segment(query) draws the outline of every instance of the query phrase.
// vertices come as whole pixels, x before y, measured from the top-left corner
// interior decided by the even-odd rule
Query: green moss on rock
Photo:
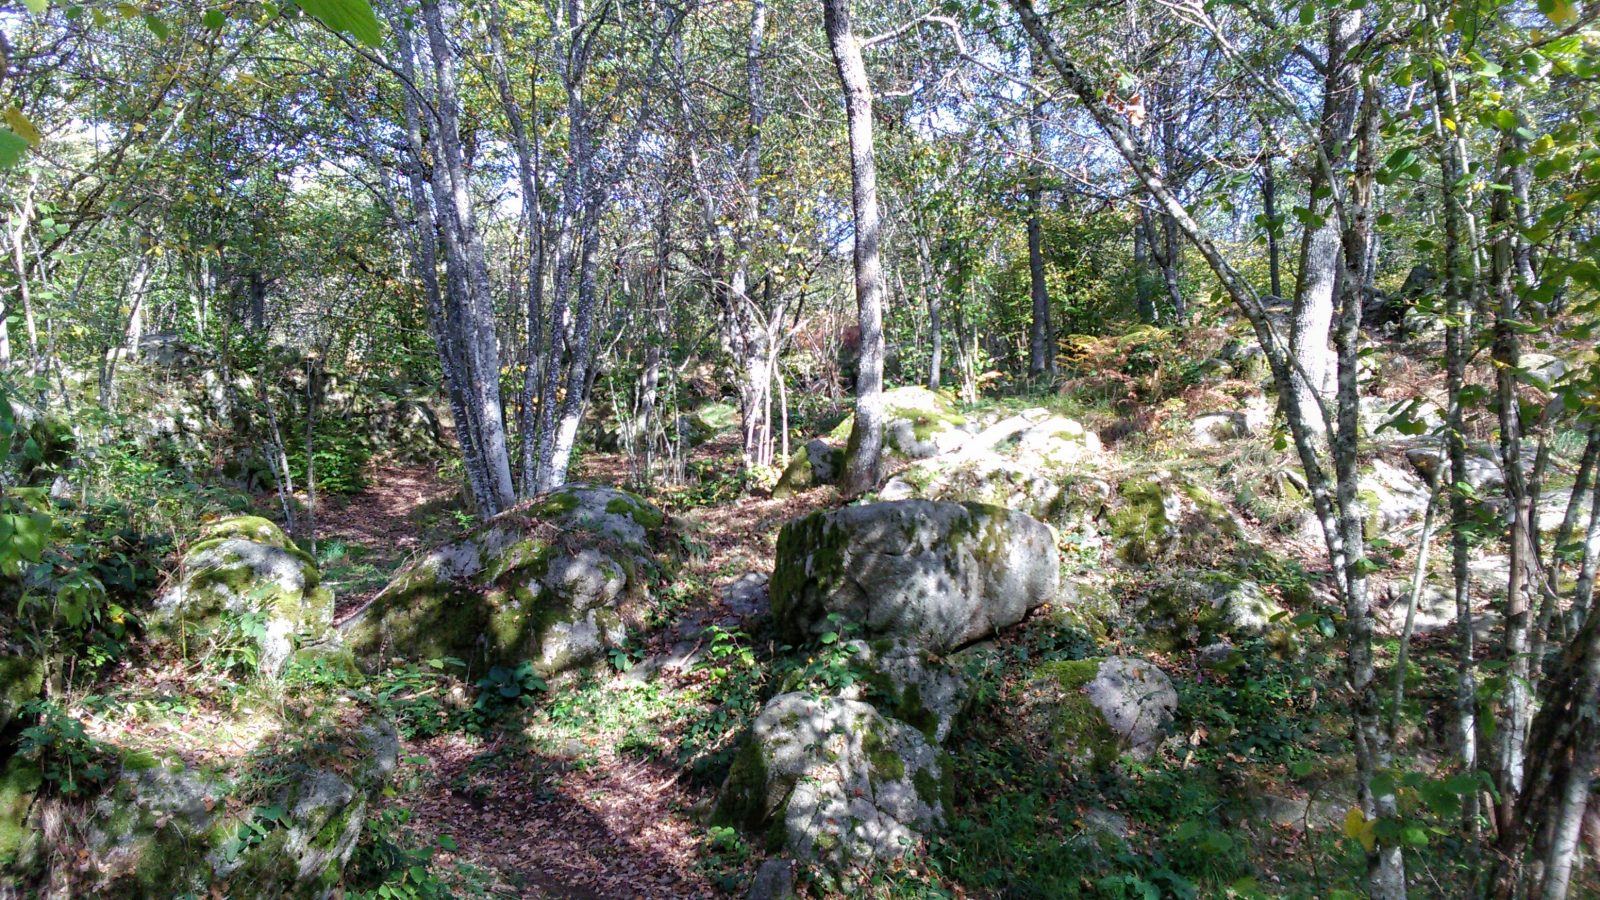
[[[1084,688],[1097,677],[1102,659],[1091,659],[1047,662],[1036,669],[1034,686],[1037,694],[1033,712],[1046,718],[1049,739],[1055,749],[1075,761],[1089,764],[1095,768],[1103,768],[1115,762],[1120,754],[1118,739],[1100,711],[1084,693]]]

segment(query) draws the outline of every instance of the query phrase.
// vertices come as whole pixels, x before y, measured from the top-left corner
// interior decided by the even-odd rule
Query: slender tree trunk
[[[1304,229],[1292,316],[1291,345],[1302,377],[1296,378],[1288,402],[1299,404],[1306,421],[1321,422],[1318,398],[1329,396],[1332,362],[1328,347],[1335,301],[1339,290],[1341,226],[1331,200],[1318,196],[1331,188],[1320,166],[1312,170],[1307,205],[1313,220]],[[1361,11],[1336,10],[1329,14],[1322,113],[1317,141],[1329,160],[1339,160],[1349,139],[1357,105],[1356,64],[1348,57],[1361,28]]]
[[[1055,372],[1054,336],[1052,332],[1050,303],[1046,281],[1041,217],[1042,207],[1042,167],[1044,115],[1044,100],[1034,100],[1025,119],[1030,155],[1027,194],[1027,231],[1032,312],[1030,332],[1029,375],[1035,378],[1053,376]],[[1036,51],[1030,50],[1030,73],[1037,78],[1039,68]]]
[[[942,289],[935,282],[927,239],[923,236],[918,243],[918,252],[922,289],[929,316],[929,328],[930,350],[927,384],[929,390],[938,391],[941,386],[941,375],[943,360]]]
[[[1348,654],[1347,668],[1354,692],[1357,761],[1366,810],[1380,817],[1393,813],[1393,793],[1374,791],[1374,779],[1388,755],[1377,717],[1376,692],[1371,674],[1370,620],[1364,563],[1363,506],[1358,497],[1356,446],[1356,367],[1360,304],[1352,293],[1343,313],[1339,400],[1338,437],[1329,446],[1338,477],[1331,480],[1316,446],[1318,433],[1298,404],[1285,404],[1290,433],[1323,531],[1328,557],[1347,615]],[[1160,176],[1154,163],[1140,151],[1124,120],[1104,101],[1105,93],[1064,54],[1028,0],[1010,0],[1028,34],[1152,196],[1202,256],[1238,310],[1251,322],[1282,392],[1298,374],[1292,355],[1286,352],[1254,288],[1226,258]],[[1368,884],[1372,895],[1383,900],[1405,897],[1404,859],[1398,848],[1380,840],[1371,856]],[[1352,237],[1365,235],[1371,180],[1370,146],[1353,183]],[[1364,253],[1365,242],[1346,240],[1349,253]],[[1320,161],[1334,190],[1332,162]],[[1330,497],[1330,486],[1336,484],[1338,496]]]
[[[1137,307],[1140,320],[1147,324],[1153,324],[1158,320],[1149,274],[1152,261],[1152,251],[1149,240],[1150,228],[1149,224],[1150,212],[1145,204],[1139,203],[1134,223],[1134,268],[1136,281],[1135,286]]]
[[[1530,667],[1532,512],[1522,464],[1521,429],[1517,382],[1520,353],[1517,336],[1518,296],[1515,283],[1511,201],[1505,192],[1494,192],[1491,230],[1496,236],[1490,255],[1491,286],[1496,300],[1493,355],[1496,363],[1497,405],[1506,497],[1511,515],[1509,539],[1509,572],[1504,614],[1505,630],[1502,657],[1506,665],[1507,679],[1498,731],[1499,829],[1505,831],[1516,808],[1516,797],[1522,788],[1523,750],[1532,711],[1532,699],[1529,695]]]
[[[518,405],[518,432],[521,442],[518,464],[520,496],[529,496],[534,485],[536,445],[534,399],[537,394],[543,336],[544,241],[543,196],[535,174],[539,164],[539,150],[537,135],[530,139],[520,103],[512,87],[507,69],[501,7],[495,2],[488,10],[487,21],[491,55],[491,70],[512,137],[517,159],[517,175],[527,232],[527,266],[525,274],[526,336],[524,347],[524,375]],[[538,95],[534,92],[529,95],[536,101]]]
[[[856,413],[841,488],[851,497],[876,487],[885,433],[881,402],[885,348],[882,327],[883,278],[879,250],[880,227],[873,139],[871,91],[859,46],[852,30],[849,0],[824,0],[825,25],[844,95],[851,156],[854,233],[854,274],[860,333],[860,356],[856,387]]]
[[[1266,232],[1268,248],[1269,276],[1270,293],[1272,297],[1282,299],[1280,231],[1281,225],[1278,220],[1276,179],[1273,164],[1273,153],[1269,140],[1269,146],[1262,158],[1262,193],[1263,211],[1268,221]]]
[[[446,303],[438,275],[439,269],[437,233],[441,212],[429,194],[429,188],[423,173],[428,154],[421,127],[422,100],[408,86],[401,91],[410,159],[406,167],[412,213],[413,254],[417,272],[422,284],[430,331],[440,360],[441,372],[455,427],[455,436],[460,446],[471,499],[478,510],[492,507],[492,500],[476,443],[467,384],[469,378],[457,336],[452,305]],[[415,63],[416,47],[406,19],[396,19],[400,45],[401,71],[409,85],[422,89]],[[439,184],[440,170],[435,166],[435,186]]]
[[[1463,256],[1471,250],[1464,247],[1465,211],[1458,192],[1464,165],[1458,145],[1446,135],[1441,121],[1455,117],[1453,97],[1445,82],[1445,74],[1435,70],[1431,82],[1435,110],[1434,135],[1440,145],[1441,181],[1445,212],[1444,278],[1446,315],[1446,379],[1447,385],[1446,438],[1451,483],[1450,498],[1452,573],[1457,616],[1457,680],[1455,704],[1458,746],[1463,768],[1472,773],[1478,765],[1476,682],[1474,658],[1476,640],[1471,609],[1468,531],[1471,513],[1467,495],[1453,486],[1467,483],[1465,431],[1462,395],[1465,385],[1466,360],[1471,340],[1472,305],[1469,301],[1469,281],[1463,269]],[[1479,842],[1479,799],[1476,791],[1464,798],[1463,819],[1470,836],[1474,862]]]

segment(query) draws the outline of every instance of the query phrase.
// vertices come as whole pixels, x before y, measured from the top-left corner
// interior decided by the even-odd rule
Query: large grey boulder
[[[887,715],[918,728],[929,740],[941,745],[949,736],[957,719],[965,712],[970,698],[969,684],[963,672],[964,661],[981,653],[979,647],[965,650],[947,659],[899,640],[853,641],[845,643],[851,669],[859,680],[839,693],[842,698],[867,700]]]
[[[767,836],[771,849],[784,848],[798,860],[819,864],[834,877],[845,879],[862,866],[902,856],[944,819],[954,784],[949,761],[916,727],[885,717],[867,703],[794,692],[772,698],[757,717],[723,787],[711,820]]]
[[[326,639],[333,619],[333,594],[320,585],[320,575],[313,558],[291,542],[275,524],[261,517],[241,516],[221,520],[204,527],[199,540],[187,547],[177,578],[159,595],[147,622],[158,639],[193,646],[222,629],[241,627],[246,618],[259,618],[257,669],[261,674],[278,675],[296,648]]]
[[[346,644],[360,658],[376,661],[395,656],[416,660],[457,656],[475,669],[532,660],[540,674],[550,675],[595,661],[610,648],[620,646],[643,621],[651,577],[656,565],[652,545],[665,523],[661,511],[637,496],[613,488],[572,484],[503,513],[461,539],[436,549],[409,564],[358,613],[340,627]]]
[[[1179,698],[1170,680],[1153,662],[1122,656],[1047,663],[1039,667],[1027,690],[1023,713],[1026,726],[1042,732],[1054,749],[1075,766],[1107,767],[1125,754],[1139,760],[1148,759],[1157,749],[1171,725]]]
[[[1001,506],[1023,512],[1071,533],[1087,535],[1093,532],[1093,519],[1111,488],[1096,472],[1104,457],[1098,436],[1077,422],[1037,409],[1006,418],[975,433],[955,451],[916,462],[889,479],[878,494],[881,500],[921,499],[967,501]]]
[[[1367,529],[1374,536],[1385,533],[1400,526],[1420,520],[1425,515],[1431,493],[1428,484],[1419,476],[1390,463],[1386,459],[1376,458],[1359,476],[1360,495],[1367,505]]]
[[[907,386],[883,392],[879,400],[884,423],[884,455],[892,462],[922,459],[953,451],[965,443],[971,435],[971,426],[946,396],[919,386]],[[846,445],[847,457],[853,444],[854,416],[841,422],[828,436],[831,441]]]
[[[1030,610],[1058,598],[1060,590],[1059,558],[1050,526],[1023,514],[980,504],[908,500],[875,503],[814,514],[786,524],[780,533],[770,590],[775,620],[784,638],[796,643],[835,629],[830,614],[859,627],[863,638],[899,638],[912,645],[937,652],[952,650],[982,639],[1022,619]]]

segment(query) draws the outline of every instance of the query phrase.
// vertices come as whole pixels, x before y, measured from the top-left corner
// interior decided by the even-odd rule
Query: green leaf
[[[376,47],[382,44],[382,30],[368,0],[299,0],[299,6],[306,12],[319,20],[332,30],[347,33],[366,45]]]
[[[143,18],[144,23],[149,30],[155,35],[158,40],[165,41],[168,37],[170,32],[166,24],[158,17],[152,14],[145,14]]]
[[[0,126],[0,170],[9,168],[17,164],[29,147],[27,139],[8,128]]]
[[[49,0],[24,0],[24,6],[32,13],[36,15],[44,13],[48,8],[49,4]]]
[[[226,14],[220,9],[210,9],[202,16],[202,23],[205,28],[212,30],[220,30],[224,27],[226,20]]]

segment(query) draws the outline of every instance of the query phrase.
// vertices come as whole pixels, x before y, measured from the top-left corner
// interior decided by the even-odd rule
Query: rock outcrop
[[[969,423],[945,396],[922,387],[910,386],[885,391],[880,400],[884,421],[884,457],[891,462],[924,459],[954,450],[963,444],[971,434]],[[828,437],[832,441],[845,444],[847,457],[853,449],[854,416],[840,424]]]
[[[712,821],[739,826],[752,833],[765,835],[770,848],[785,847],[799,859],[819,863],[835,877],[845,877],[858,866],[901,856],[932,828],[943,822],[953,788],[950,760],[915,727],[885,716],[868,703],[794,692],[772,698],[757,717],[724,785]]]
[[[903,855],[943,821],[952,801],[953,770],[942,747],[971,699],[965,668],[985,651],[972,645],[1021,620],[1030,609],[1060,598],[1059,560],[1050,527],[1021,513],[979,504],[910,500],[876,503],[817,513],[786,525],[780,534],[776,567],[770,584],[774,617],[781,634],[795,644],[825,647],[840,670],[821,694],[792,683],[768,703],[755,721],[720,794],[714,820],[756,833],[802,862],[819,865],[823,880],[847,886],[872,864]]]
[[[788,524],[780,532],[770,593],[776,624],[787,640],[801,642],[831,629],[829,617],[835,615],[862,628],[862,637],[899,639],[936,652],[955,650],[1020,621],[1029,610],[1058,598],[1060,589],[1059,561],[1053,533],[1047,525],[1021,513],[979,504],[911,500],[875,503],[814,514]]]
[[[805,444],[787,466],[772,493],[773,498],[784,498],[816,486],[835,483],[843,471],[844,451],[821,439],[813,439]]]
[[[257,670],[265,675],[277,675],[297,648],[326,639],[332,622],[334,601],[331,592],[320,585],[320,576],[314,559],[294,544],[275,524],[261,517],[243,516],[220,520],[203,528],[200,538],[187,548],[176,580],[157,599],[147,622],[160,640],[198,647],[204,638],[226,628],[242,628],[257,635]]]
[[[397,656],[415,661],[452,656],[466,661],[473,670],[531,660],[543,676],[589,663],[623,642],[642,621],[656,560],[652,547],[665,522],[662,513],[640,497],[612,488],[571,484],[499,515],[462,539],[438,548],[405,566],[381,592],[341,628],[346,643],[359,658],[376,661]]]
[[[1137,759],[1149,759],[1166,735],[1177,706],[1177,694],[1169,678],[1150,661],[1123,656],[1047,663],[1039,667],[1026,692],[1024,723],[1037,732],[1070,764],[1106,768],[1124,754]]]
[[[1204,486],[1180,473],[1162,471],[1123,480],[1102,514],[1102,527],[1110,548],[1122,562],[1136,565],[1207,562],[1233,554],[1246,537],[1236,516]]]
[[[1111,487],[1095,473],[1103,452],[1097,435],[1076,422],[1036,408],[1004,419],[967,438],[956,450],[911,464],[888,480],[879,493],[880,500],[896,500],[913,498],[978,502],[1015,509],[1075,534],[1092,530],[1092,521]]]
[[[268,781],[247,772],[220,772],[188,765],[176,756],[162,760],[142,753],[127,753],[110,786],[85,806],[66,807],[62,800],[50,799],[31,804],[20,832],[24,837],[8,865],[13,873],[33,874],[63,858],[86,861],[58,879],[92,895],[110,897],[197,896],[324,898],[335,896],[373,802],[397,765],[399,742],[392,725],[379,721],[321,741],[322,747],[337,747],[336,756],[301,758]],[[64,831],[50,824],[70,815],[76,826]],[[0,788],[0,818],[7,812],[5,788]],[[247,805],[228,802],[242,794],[253,798]]]
[[[1135,624],[1149,645],[1165,652],[1196,649],[1224,641],[1230,642],[1263,637],[1277,652],[1291,652],[1295,646],[1295,632],[1282,607],[1255,582],[1220,572],[1185,571],[1164,574],[1136,595],[1128,606]]]

